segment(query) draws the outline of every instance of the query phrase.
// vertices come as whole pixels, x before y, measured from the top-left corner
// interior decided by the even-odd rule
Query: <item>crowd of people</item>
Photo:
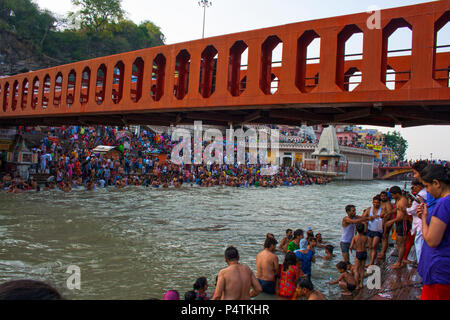
[[[149,130],[144,130],[138,134],[129,131],[121,132],[113,127],[75,127],[50,128],[38,150],[40,161],[36,169],[37,173],[50,175],[43,187],[31,176],[26,180],[17,173],[5,173],[0,182],[0,189],[12,193],[34,190],[40,191],[42,187],[46,190],[57,189],[67,192],[77,188],[83,187],[89,190],[111,186],[121,188],[132,185],[159,188],[180,187],[184,185],[197,185],[203,187],[223,186],[238,187],[270,187],[321,184],[329,183],[330,179],[310,176],[302,169],[292,167],[280,168],[277,174],[270,176],[261,175],[262,164],[222,164],[180,165],[170,162],[170,156],[174,143],[167,133],[159,134]],[[115,159],[93,151],[98,145],[109,146],[119,146],[120,153]],[[156,155],[165,154],[167,158],[162,160]]]

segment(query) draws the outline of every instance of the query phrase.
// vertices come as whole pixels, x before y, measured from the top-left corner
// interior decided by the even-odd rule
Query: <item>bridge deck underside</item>
[[[193,108],[189,110],[163,110],[113,113],[107,114],[103,113],[88,115],[84,114],[72,115],[14,118],[0,119],[0,126],[33,125],[46,125],[50,126],[67,125],[115,125],[119,126],[128,125],[160,125],[164,126],[182,124],[191,124],[195,121],[201,121],[205,124],[226,126],[230,124],[236,125],[256,123],[271,124],[298,125],[304,123],[311,125],[326,123],[342,123],[393,127],[397,124],[407,127],[435,124],[450,125],[450,116],[449,107],[441,105],[399,106],[380,107],[366,106],[329,106],[325,107],[319,106],[289,106],[270,105],[266,106],[228,107],[224,108],[216,107],[207,111],[203,109],[198,111]]]

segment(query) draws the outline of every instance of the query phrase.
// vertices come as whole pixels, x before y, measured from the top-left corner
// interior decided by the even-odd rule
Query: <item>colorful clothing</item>
[[[291,265],[287,271],[281,270],[280,278],[279,295],[283,297],[290,298],[294,295],[296,288],[296,278],[298,267],[295,265]]]
[[[299,245],[295,243],[292,240],[288,245],[288,246],[287,250],[290,251],[294,252],[295,251],[299,249]]]
[[[423,285],[430,285],[438,284],[445,285],[450,285],[450,229],[448,225],[450,222],[450,196],[447,196],[438,200],[431,212],[429,210],[426,223],[429,226],[433,216],[437,218],[447,225],[445,232],[439,245],[434,248],[429,247],[426,241],[424,240],[418,268],[418,272],[423,279]]]

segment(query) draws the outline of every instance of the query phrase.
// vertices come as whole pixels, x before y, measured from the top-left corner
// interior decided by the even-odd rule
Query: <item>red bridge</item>
[[[385,180],[393,178],[400,175],[404,175],[413,171],[411,166],[393,166],[389,167],[382,167],[374,168],[374,175],[378,177],[378,179]]]
[[[437,44],[437,35],[450,19],[450,0],[439,1],[381,11],[381,28],[370,29],[367,23],[370,14],[364,13],[303,22],[152,48],[89,60],[0,79],[0,126],[24,125],[101,124],[121,125],[134,124],[170,125],[201,120],[208,124],[223,125],[255,122],[292,124],[347,123],[388,126],[400,124],[405,127],[432,124],[450,124],[450,91],[449,87],[450,53],[439,53]],[[389,38],[399,28],[408,27],[412,32],[412,49],[388,51]],[[356,33],[363,34],[363,53],[345,55],[347,40]],[[320,57],[308,58],[307,53],[312,40],[320,38]],[[281,61],[274,61],[274,50],[279,44],[283,47]],[[248,52],[248,63],[242,62],[245,50]],[[399,51],[406,55],[394,57]]]

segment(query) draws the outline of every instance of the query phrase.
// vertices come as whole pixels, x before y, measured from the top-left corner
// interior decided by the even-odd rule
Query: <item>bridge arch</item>
[[[80,104],[87,104],[89,100],[90,85],[91,75],[91,71],[89,67],[85,67],[83,70],[81,77],[80,99]]]
[[[10,87],[9,82],[7,82],[4,84],[3,91],[3,111],[6,112],[8,107],[9,98],[10,92]]]
[[[48,107],[49,102],[49,98],[51,83],[51,78],[49,74],[46,74],[46,75],[44,78],[42,89],[42,108],[45,109]]]
[[[97,105],[101,105],[104,103],[105,99],[106,84],[107,68],[105,64],[101,64],[98,68],[97,70],[96,89],[95,98]]]
[[[73,69],[69,72],[68,77],[67,89],[66,98],[66,102],[69,108],[73,105],[75,101],[76,83],[76,71]]]
[[[411,24],[403,18],[395,18],[390,21],[383,29],[382,56],[382,81],[387,87],[388,75],[388,59],[397,56],[410,56],[412,52],[412,36],[413,28]],[[402,63],[397,66],[390,63],[393,70],[396,70],[390,74],[395,74],[395,90],[399,89],[405,85],[411,78],[411,61]],[[395,42],[389,40],[395,34],[397,34],[403,38],[409,38],[410,44],[409,48],[404,48],[398,49],[389,45]]]
[[[166,57],[160,53],[153,59],[151,78],[152,76],[151,96],[154,101],[159,101],[162,97],[164,95],[165,77],[166,61]]]
[[[32,109],[36,109],[37,106],[39,102],[39,93],[40,81],[38,76],[37,76],[33,79],[32,88],[32,104],[31,102]]]
[[[17,80],[15,80],[13,85],[12,94],[12,103],[11,108],[14,112],[16,110],[18,102],[19,88],[19,81]]]
[[[434,45],[433,68],[433,77],[441,86],[446,87],[450,87],[450,63],[449,61],[442,63],[437,61],[437,53],[450,52],[450,22],[450,10],[444,13],[435,23],[434,31],[435,33]]]
[[[320,63],[320,36],[313,30],[306,30],[299,39],[298,37],[297,44],[296,74],[296,85],[299,90],[304,93],[309,93],[317,86],[319,77],[319,73],[316,73],[312,78],[310,74],[311,70],[310,66],[314,60],[316,65]],[[308,57],[308,51],[312,48],[312,43],[316,41],[318,39],[319,46],[318,50],[319,54],[319,58],[313,57]]]
[[[113,72],[113,80],[112,84],[113,88],[112,93],[112,100],[114,104],[119,104],[122,99],[123,95],[124,79],[125,66],[122,60],[118,61],[114,67]]]
[[[191,56],[189,52],[185,49],[180,51],[176,57],[174,78],[175,78],[174,94],[177,100],[181,100],[187,95],[189,87],[189,83],[190,63]]]
[[[280,80],[274,72],[273,68],[277,64],[283,63],[281,62],[273,62],[274,54],[275,49],[278,48],[278,51],[282,50],[282,41],[277,35],[273,35],[266,38],[261,47],[260,84],[260,88],[265,95],[270,95],[275,93],[278,89],[280,84]],[[279,55],[281,60],[282,55],[282,51],[277,54]]]
[[[243,65],[242,63],[244,56],[243,54],[248,50],[248,45],[244,41],[240,40],[235,42],[229,51],[228,77],[228,83],[227,88],[232,96],[240,96],[245,89],[242,85],[241,71],[247,68],[247,64]]]
[[[208,45],[203,51],[201,57],[200,77],[199,82],[199,92],[204,98],[208,98],[214,93],[216,80],[217,68],[218,50],[212,45]]]
[[[63,76],[62,72],[58,72],[55,78],[53,104],[54,106],[59,107],[61,104],[62,95],[63,83]]]
[[[25,110],[27,106],[29,90],[29,82],[28,78],[25,78],[22,83],[22,89],[21,102],[21,106],[22,110]]]
[[[345,70],[345,61],[350,59],[354,59],[355,56],[361,56],[362,59],[362,53],[346,54],[347,48],[347,41],[355,35],[359,34],[363,35],[363,31],[355,24],[351,24],[345,26],[338,35],[337,52],[336,75],[336,84],[344,91],[351,91],[350,88],[353,87],[345,83],[347,74],[349,70]],[[364,45],[361,41],[361,47]]]

